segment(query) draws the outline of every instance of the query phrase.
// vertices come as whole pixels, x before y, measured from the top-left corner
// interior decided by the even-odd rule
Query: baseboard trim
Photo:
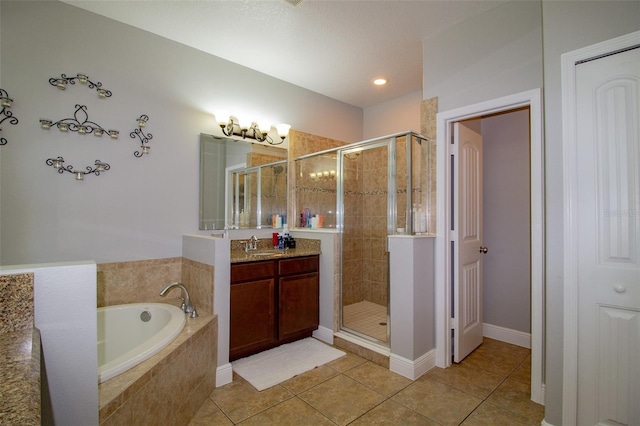
[[[547,422],[545,422],[547,421],[543,419],[541,423],[541,426],[555,426],[551,424]]]
[[[427,372],[435,366],[436,351],[434,349],[423,355],[414,361],[404,358],[394,354],[390,354],[389,365],[390,371],[394,372],[410,379],[415,380]]]
[[[490,324],[484,323],[483,326],[483,335],[486,337],[508,343],[526,348],[531,349],[531,334]]]
[[[325,327],[321,326],[319,326],[317,330],[313,331],[312,336],[317,339],[322,341],[330,345],[333,345],[333,331]]]
[[[233,374],[232,367],[231,363],[227,363],[227,364],[217,367],[216,372],[216,387],[220,387],[224,385],[232,382],[233,378]]]

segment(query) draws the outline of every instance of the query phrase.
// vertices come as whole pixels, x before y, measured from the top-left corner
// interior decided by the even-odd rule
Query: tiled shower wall
[[[427,183],[429,186],[429,204],[431,212],[428,224],[428,229],[430,234],[436,234],[436,216],[437,208],[436,179],[437,171],[436,132],[437,120],[436,116],[438,111],[437,97],[423,100],[421,106],[421,134],[429,138],[429,147],[428,164],[425,164],[427,172]]]
[[[343,276],[342,289],[343,305],[347,305],[365,300],[385,306],[388,300],[387,289],[388,262],[386,249],[387,227],[387,160],[386,149],[364,150],[356,159],[345,159],[344,181],[345,197],[345,231],[343,235],[344,249]]]
[[[301,156],[343,146],[345,142],[291,130],[289,134],[289,154],[288,179],[292,183],[289,187],[289,206],[288,219],[290,228],[300,226],[300,213],[302,208],[309,208],[312,214],[322,214],[329,209],[335,213],[336,197],[336,184],[335,179],[311,179],[308,172],[313,170],[308,170],[301,175],[296,176],[295,159]],[[331,169],[336,169],[335,153],[317,160],[323,164],[318,164],[318,170]],[[335,228],[335,214],[325,216],[324,228]]]
[[[387,149],[374,149],[365,151],[361,154],[364,169],[363,173],[362,212],[362,222],[363,226],[362,239],[363,252],[362,299],[384,306],[388,305],[388,255],[386,248],[388,214],[387,209],[388,190],[387,163]]]
[[[364,190],[363,168],[364,158],[367,153],[345,161],[343,173],[344,201],[344,230],[342,238],[342,255],[343,259],[342,266],[342,304],[347,305],[364,300],[363,281],[365,249],[369,253],[369,247],[365,248],[363,244],[364,232],[364,208],[362,195]]]

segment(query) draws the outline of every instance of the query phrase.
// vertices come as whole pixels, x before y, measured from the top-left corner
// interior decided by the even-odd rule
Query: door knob
[[[488,247],[482,246],[479,248],[479,252],[485,254],[488,252]]]
[[[621,294],[625,292],[626,292],[626,288],[624,285],[620,284],[616,284],[615,286],[614,284],[614,289],[617,293]]]

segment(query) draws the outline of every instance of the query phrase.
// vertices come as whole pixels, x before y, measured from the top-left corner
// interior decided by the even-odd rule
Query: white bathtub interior
[[[171,343],[180,333],[183,329],[186,321],[185,315],[181,309],[172,305],[161,303],[135,303],[97,308],[98,338],[98,372],[99,384],[131,368],[149,358]]]

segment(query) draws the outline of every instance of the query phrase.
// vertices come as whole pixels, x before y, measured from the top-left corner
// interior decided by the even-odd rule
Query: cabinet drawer
[[[268,261],[261,261],[238,264],[231,265],[230,280],[232,284],[241,282],[272,278],[275,276],[275,260],[270,260]]]
[[[300,274],[307,273],[318,272],[319,268],[319,256],[309,256],[307,257],[301,257],[286,259],[281,259],[279,262],[279,275],[281,276],[295,274]]]

